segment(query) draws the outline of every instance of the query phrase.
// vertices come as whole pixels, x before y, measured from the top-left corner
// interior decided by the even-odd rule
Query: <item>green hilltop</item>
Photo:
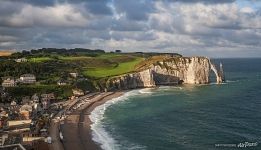
[[[54,92],[61,100],[73,94],[70,89],[77,88],[87,91],[95,91],[99,90],[99,82],[103,81],[107,78],[137,71],[144,65],[150,63],[151,58],[162,54],[156,53],[144,53],[140,52],[132,53],[123,53],[120,51],[107,53],[102,50],[94,50],[78,48],[72,49],[43,48],[36,50],[18,52],[8,56],[4,56],[0,58],[0,80],[3,80],[8,77],[17,78],[23,74],[35,74],[37,81],[34,85],[20,85],[13,87],[6,88],[10,95],[19,99],[24,96],[30,96],[36,93]],[[77,77],[72,77],[69,73],[77,73]],[[66,85],[58,85],[57,83],[62,81],[66,83]],[[170,54],[173,55],[182,56],[178,54]]]

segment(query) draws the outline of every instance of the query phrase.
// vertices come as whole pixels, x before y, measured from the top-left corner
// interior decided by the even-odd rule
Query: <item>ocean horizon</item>
[[[162,149],[171,150],[175,149],[182,150],[196,149],[200,150],[205,149],[211,150],[222,149],[260,149],[261,133],[260,127],[261,123],[261,112],[260,108],[261,104],[260,98],[261,94],[261,58],[226,58],[222,59],[211,59],[216,64],[222,63],[224,68],[226,82],[221,84],[216,84],[213,72],[210,77],[211,83],[204,85],[192,85],[164,86],[153,88],[138,89],[127,92],[122,96],[106,102],[106,103],[95,108],[89,118],[94,122],[91,126],[93,138],[94,141],[101,144],[102,149],[108,150],[123,149]]]

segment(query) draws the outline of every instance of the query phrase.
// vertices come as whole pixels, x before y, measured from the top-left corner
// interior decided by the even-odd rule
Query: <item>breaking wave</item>
[[[238,82],[238,80],[226,80],[227,84],[228,83]]]
[[[225,82],[219,83],[213,83],[215,82],[208,84],[210,85],[222,85],[229,84]]]
[[[153,90],[152,88],[145,88],[140,90],[139,89],[139,93],[144,94],[152,94],[153,93],[152,89]]]
[[[105,103],[101,105],[96,107],[91,113],[89,117],[91,118],[89,119],[93,122],[91,125],[92,135],[92,139],[96,142],[100,144],[101,144],[101,148],[105,150],[119,150],[121,146],[106,130],[104,125],[102,121],[104,117],[104,114],[107,108],[113,104],[129,99],[130,96],[135,96],[141,94],[139,90],[135,90],[128,92],[121,96],[108,101]],[[128,150],[137,149],[144,149],[144,147],[136,144],[130,143],[128,143],[129,147],[125,147],[125,149],[130,149]]]

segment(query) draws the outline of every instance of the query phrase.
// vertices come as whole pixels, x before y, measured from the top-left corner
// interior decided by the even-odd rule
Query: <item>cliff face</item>
[[[146,69],[146,70],[140,72],[128,74],[112,78],[107,81],[106,86],[108,90],[121,89],[132,89],[136,88],[151,87],[155,86],[155,83],[153,79],[153,75],[150,69]]]
[[[119,89],[130,89],[146,87],[153,87],[159,85],[174,85],[182,83],[191,84],[204,84],[209,83],[209,79],[210,71],[212,70],[216,73],[217,71],[217,82],[220,82],[218,72],[214,66],[208,58],[202,57],[177,57],[173,58],[170,58],[160,61],[155,62],[138,72],[115,77],[108,79],[106,84],[108,90]]]
[[[202,84],[209,83],[209,82],[210,63],[209,59],[201,57],[195,57],[187,58],[179,57],[181,58],[176,58],[161,62],[159,62],[159,65],[153,65],[152,68],[156,73],[177,77],[177,81],[190,84]]]

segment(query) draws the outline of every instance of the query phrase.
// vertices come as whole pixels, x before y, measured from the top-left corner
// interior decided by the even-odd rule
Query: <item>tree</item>
[[[23,56],[29,55],[30,53],[30,51],[23,50],[22,52]]]
[[[12,53],[10,57],[15,59],[23,57],[23,54],[19,52],[14,52],[16,53]]]
[[[116,53],[121,53],[123,51],[119,50],[115,50]]]

